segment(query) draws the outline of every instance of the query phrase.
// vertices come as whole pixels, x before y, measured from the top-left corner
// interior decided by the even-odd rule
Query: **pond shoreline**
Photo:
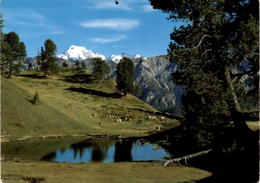
[[[162,130],[155,130],[147,132],[144,132],[147,134],[143,135],[137,135],[139,136],[134,135],[132,136],[130,135],[126,136],[122,135],[102,134],[97,133],[81,134],[71,134],[73,135],[65,134],[57,134],[51,135],[33,136],[25,136],[17,138],[7,138],[12,136],[10,136],[4,135],[0,136],[0,142],[3,143],[20,141],[35,140],[40,140],[57,139],[61,139],[80,138],[110,138],[115,139],[134,138],[141,138],[148,137],[152,135],[154,135],[158,133],[162,133],[163,131],[167,131],[170,129],[166,129]],[[174,128],[178,127],[176,126],[177,127],[172,127]]]

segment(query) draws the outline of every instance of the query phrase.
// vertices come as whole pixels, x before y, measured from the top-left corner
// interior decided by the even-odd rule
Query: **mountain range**
[[[141,58],[145,59],[140,54],[130,55],[127,54],[113,55],[111,57],[107,58],[103,55],[98,53],[93,52],[93,51],[86,48],[82,46],[71,45],[66,51],[62,54],[57,55],[57,57],[65,60],[72,61],[81,61],[93,58],[100,58],[103,60],[113,61],[113,62],[117,63],[124,57],[130,58],[133,59],[137,59]]]
[[[91,72],[93,68],[92,62],[93,58],[101,58],[107,62],[111,69],[110,76],[112,77],[116,77],[116,66],[119,61],[124,57],[130,58],[134,61],[135,71],[133,79],[135,84],[139,87],[140,92],[137,93],[136,96],[161,111],[175,113],[180,113],[181,98],[183,91],[182,86],[177,86],[173,83],[172,78],[172,73],[176,71],[177,67],[175,63],[171,63],[167,55],[156,56],[154,57],[146,58],[138,54],[133,55],[123,54],[117,55],[113,55],[110,57],[106,57],[102,54],[96,53],[91,50],[86,49],[85,47],[72,45],[62,54],[58,55],[58,64],[61,66],[64,61],[70,66],[75,65],[75,61],[79,61],[85,63],[89,71]],[[28,63],[33,61],[33,59],[28,59],[27,62]]]

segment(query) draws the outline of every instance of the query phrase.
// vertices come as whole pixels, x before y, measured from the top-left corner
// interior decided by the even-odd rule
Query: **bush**
[[[39,96],[37,90],[32,101],[32,105],[33,104],[35,105],[39,103]]]

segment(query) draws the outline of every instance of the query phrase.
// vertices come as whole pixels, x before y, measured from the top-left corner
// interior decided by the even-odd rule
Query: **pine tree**
[[[134,68],[134,64],[132,60],[128,58],[124,57],[124,58],[120,60],[121,61],[117,64],[116,71],[116,78],[117,88],[120,93],[124,93],[123,94],[125,97],[129,92],[133,92],[134,88],[133,80]]]
[[[86,64],[83,60],[81,64],[82,69],[87,69],[87,68]]]
[[[76,64],[76,69],[79,70],[80,70],[80,62],[77,60],[76,59],[75,66]]]
[[[68,64],[64,61],[62,64],[63,67],[68,67]]]
[[[4,34],[3,34],[4,20],[2,15],[0,12],[0,43],[2,43]]]
[[[56,45],[52,40],[49,39],[44,42],[44,47],[41,47],[41,51],[39,56],[38,57],[37,61],[40,66],[41,71],[43,71],[45,76],[46,76],[51,73],[57,73],[59,69],[57,63],[57,59],[55,55],[57,50]]]
[[[93,73],[96,79],[100,82],[104,79],[107,74],[109,74],[110,70],[110,68],[107,63],[100,58],[94,58],[93,61],[94,68],[93,69]]]
[[[173,74],[174,83],[185,86],[186,94],[183,98],[183,104],[188,128],[195,128],[199,131],[213,132],[218,126],[222,127],[232,119],[235,126],[239,131],[244,132],[249,131],[245,122],[244,114],[241,109],[234,87],[234,83],[243,75],[248,74],[253,80],[252,87],[258,91],[259,85],[257,73],[259,56],[259,33],[258,29],[259,25],[258,12],[259,2],[256,0],[214,0],[210,1],[200,0],[193,1],[179,0],[167,0],[163,1],[157,0],[149,0],[155,9],[160,9],[169,14],[169,19],[181,20],[185,23],[178,28],[175,28],[171,34],[171,41],[168,51],[173,61],[179,66],[179,70]],[[237,74],[232,74],[232,68],[239,67],[242,63],[247,63],[248,67],[244,72]],[[208,135],[204,134],[204,140]],[[217,135],[213,133],[212,137]]]
[[[25,56],[26,58],[26,48],[23,42],[20,42],[19,36],[14,32],[11,32],[7,34],[3,34],[3,38],[1,48],[1,66],[4,72],[6,72],[8,76],[8,78],[11,78],[11,75],[15,73],[19,73],[22,66],[22,61],[23,63]]]

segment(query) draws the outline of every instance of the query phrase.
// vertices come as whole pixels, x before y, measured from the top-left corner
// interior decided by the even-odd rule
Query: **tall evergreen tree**
[[[4,72],[5,72],[8,74],[8,78],[11,78],[11,75],[14,73],[19,73],[22,66],[22,63],[24,59],[25,56],[26,58],[26,48],[24,43],[22,41],[21,43],[19,37],[15,32],[11,32],[7,34],[3,34],[3,38],[1,46],[1,66]]]
[[[51,73],[57,73],[58,71],[57,59],[56,54],[57,50],[56,45],[52,40],[48,39],[44,42],[44,47],[41,47],[41,51],[40,54],[37,59],[38,63],[40,66],[41,71],[45,72],[44,73],[44,75],[47,75]]]
[[[190,128],[197,128],[201,131],[205,127],[208,134],[209,128],[214,129],[220,124],[226,123],[232,119],[235,125],[242,133],[248,130],[245,120],[245,115],[241,110],[234,87],[234,82],[238,81],[238,78],[246,74],[250,75],[253,80],[252,87],[258,91],[259,86],[257,73],[259,54],[259,33],[258,29],[259,25],[258,13],[259,3],[257,0],[214,0],[210,1],[200,0],[192,1],[188,0],[149,0],[155,9],[160,9],[169,14],[169,19],[181,20],[187,23],[179,27],[174,29],[171,35],[171,42],[168,50],[169,54],[174,62],[179,65],[179,70],[174,75],[174,83],[185,86],[186,94],[183,98],[183,102],[186,120],[190,122]],[[232,68],[239,67],[242,63],[247,63],[248,67],[245,71],[236,75],[232,75]],[[207,135],[203,135],[205,140]]]
[[[76,60],[75,65],[76,65],[76,69],[79,70],[80,70],[80,64],[79,60]]]
[[[116,80],[117,86],[116,86],[119,92],[124,94],[122,95],[126,96],[128,92],[133,92],[134,87],[133,80],[134,68],[134,64],[132,60],[128,58],[124,57],[124,58],[120,60],[121,61],[117,64],[116,71]]]
[[[0,43],[2,43],[3,39],[3,32],[4,22],[2,14],[0,12]]]
[[[109,74],[110,70],[110,68],[107,63],[100,58],[94,58],[93,61],[94,68],[93,69],[93,74],[94,74],[96,79],[100,82],[104,79],[107,74]]]

